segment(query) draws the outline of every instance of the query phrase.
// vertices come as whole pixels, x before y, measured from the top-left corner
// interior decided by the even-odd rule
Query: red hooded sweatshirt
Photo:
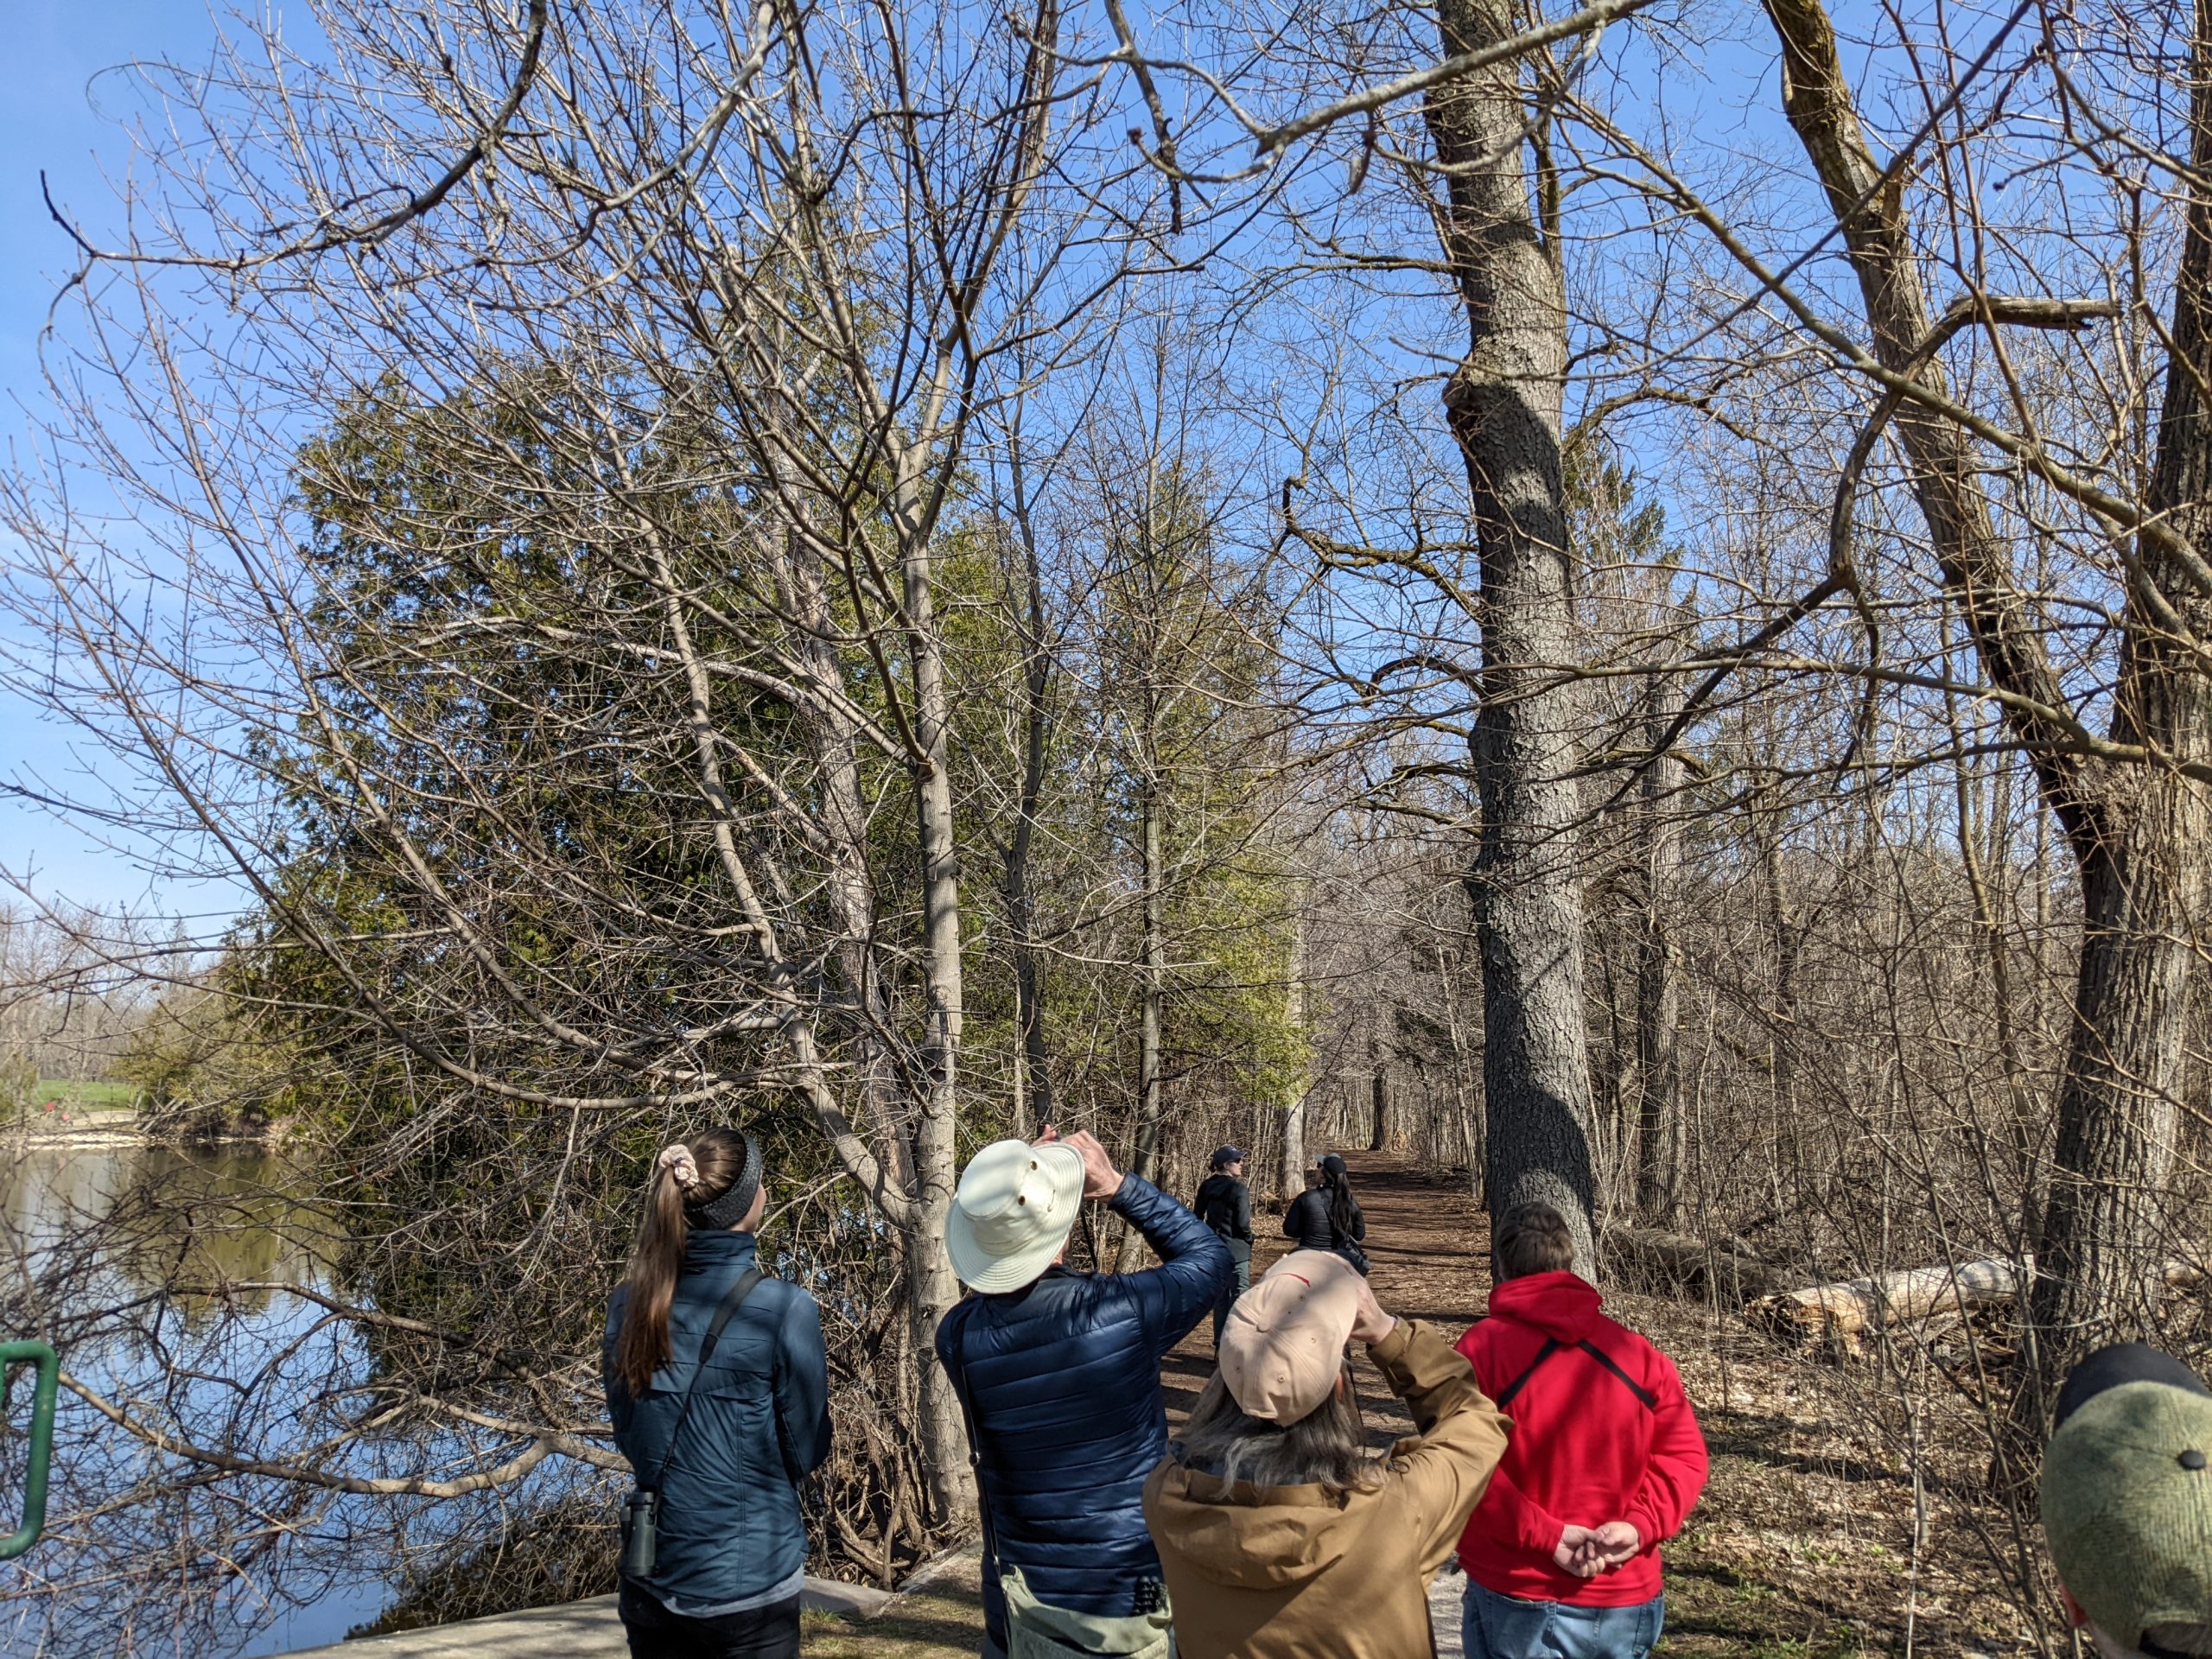
[[[1557,1270],[1511,1280],[1493,1287],[1487,1313],[1458,1343],[1484,1389],[1513,1421],[1505,1455],[1462,1535],[1458,1555],[1469,1578],[1494,1592],[1527,1599],[1606,1606],[1637,1605],[1662,1593],[1659,1543],[1677,1532],[1705,1484],[1707,1452],[1674,1364],[1647,1341],[1601,1314],[1599,1293],[1572,1272]],[[1634,1524],[1643,1543],[1640,1553],[1618,1567],[1585,1580],[1562,1571],[1551,1558],[1567,1523],[1592,1527],[1623,1518]]]

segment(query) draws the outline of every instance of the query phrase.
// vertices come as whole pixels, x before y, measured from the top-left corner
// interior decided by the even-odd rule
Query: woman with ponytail
[[[645,1192],[645,1212],[624,1280],[611,1299],[601,1363],[614,1439],[635,1471],[639,1489],[626,1510],[626,1535],[642,1507],[650,1516],[626,1541],[620,1609],[634,1659],[796,1659],[807,1538],[797,1488],[829,1453],[826,1364],[817,1306],[803,1289],[766,1274],[757,1263],[755,1235],[765,1205],[760,1147],[749,1135],[717,1128],[668,1146],[658,1155]]]
[[[1366,1232],[1363,1214],[1351,1192],[1347,1168],[1342,1158],[1332,1152],[1318,1158],[1313,1173],[1314,1184],[1293,1202],[1286,1214],[1282,1233],[1297,1242],[1297,1249],[1332,1251],[1344,1258],[1363,1275],[1369,1269],[1369,1261],[1361,1245]]]

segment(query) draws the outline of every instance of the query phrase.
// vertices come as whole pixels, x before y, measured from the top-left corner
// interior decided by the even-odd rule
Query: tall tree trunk
[[[1431,94],[1425,113],[1439,160],[1449,168],[1439,231],[1468,317],[1469,346],[1444,396],[1470,483],[1481,571],[1480,702],[1471,745],[1482,818],[1470,885],[1484,974],[1488,1191],[1497,1214],[1529,1199],[1551,1203],[1569,1219],[1580,1262],[1595,1264],[1590,1089],[1585,1027],[1578,785],[1570,774],[1580,747],[1577,698],[1563,667],[1571,661],[1571,595],[1560,447],[1567,346],[1563,288],[1554,257],[1531,213],[1523,100],[1510,73],[1467,79]],[[1516,11],[1507,0],[1440,0],[1441,50],[1450,55],[1490,45],[1513,34]]]
[[[1389,1144],[1389,1121],[1390,1086],[1388,1073],[1379,1068],[1372,1077],[1372,1128],[1370,1151],[1380,1153],[1386,1150]]]
[[[906,1198],[916,1196],[913,1146],[888,1037],[894,1028],[889,996],[875,957],[877,896],[869,855],[869,816],[861,782],[859,731],[841,698],[812,699],[803,735],[817,778],[815,811],[830,852],[823,890],[837,929],[830,957],[852,1021],[849,1033],[858,1058],[855,1082],[868,1119],[866,1128],[877,1144],[891,1184]],[[836,651],[834,613],[821,555],[803,536],[787,536],[779,597],[797,625],[795,649],[819,684],[842,686],[846,670]]]
[[[2046,1382],[2087,1344],[2109,1336],[2142,1334],[2158,1280],[2185,1059],[2190,973],[2212,931],[2212,791],[2177,767],[2212,759],[2212,679],[2197,655],[2212,639],[2212,600],[2164,543],[2137,539],[2141,575],[2130,589],[2111,734],[2170,758],[2116,784],[2082,861],[2085,931],[2069,1048],[2060,1088],[2055,1164],[2044,1215],[2031,1310],[2041,1340],[2059,1349],[2044,1358]],[[2173,304],[2167,377],[2146,512],[2203,550],[2212,538],[2212,416],[2205,378],[2212,373],[2212,0],[2197,0],[2190,59],[2191,162],[2184,241]]]
[[[1020,633],[1023,651],[1024,718],[1023,772],[1015,824],[1008,842],[1005,864],[1005,889],[1014,979],[1017,1084],[1014,1133],[1024,1138],[1052,1120],[1052,1096],[1049,1050],[1042,1016],[1043,969],[1028,877],[1035,825],[1042,796],[1050,728],[1049,696],[1052,659],[1046,646],[1044,588],[1040,561],[1032,528],[1020,445],[1013,448],[1012,466],[1024,563],[1025,595]]]
[[[2122,619],[2121,664],[2111,722],[2115,740],[2153,747],[2165,758],[2123,772],[2083,757],[2064,727],[2037,712],[2071,703],[1995,525],[1967,435],[1940,412],[1909,398],[1895,417],[1941,569],[1990,681],[2005,695],[2005,716],[2036,772],[2045,804],[2066,833],[2081,871],[2084,923],[2072,1020],[2058,1096],[2058,1135],[2038,1236],[2038,1271],[2030,1304],[2036,1362],[2024,1368],[2019,1423],[2031,1438],[2055,1378],[2087,1348],[2140,1327],[2147,1310],[2174,1141],[2188,962],[2201,942],[2212,846],[2206,787],[2177,769],[2212,754],[2212,695],[2193,655],[2212,634],[2212,601],[2165,539],[2141,535]],[[1828,17],[1818,0],[1765,0],[1783,48],[1785,111],[1820,175],[1855,270],[1878,360],[1938,394],[1948,393],[1942,361],[1922,348],[1932,334],[1898,180],[1884,181],[1864,138]],[[2212,270],[2212,208],[2201,185],[2191,183],[2157,456],[2145,505],[2148,518],[2202,548],[2212,523],[2212,441],[2202,387],[2212,360],[2205,289]],[[2193,179],[2212,164],[2212,105],[2207,3],[2199,0],[2191,52]]]
[[[1671,906],[1679,881],[1681,847],[1675,804],[1681,786],[1681,762],[1671,751],[1655,754],[1641,777],[1636,820],[1643,888],[1636,960],[1636,1040],[1638,1084],[1637,1126],[1636,1208],[1647,1224],[1663,1225],[1672,1219],[1680,1192],[1684,1138],[1678,1045],[1679,1018],[1676,950],[1669,929]],[[1664,679],[1655,678],[1646,720],[1647,742],[1661,741],[1671,721]]]
[[[1158,1140],[1163,1107],[1162,1011],[1166,963],[1164,881],[1164,796],[1155,768],[1147,777],[1141,804],[1142,944],[1143,970],[1140,1031],[1139,1075],[1140,1098],[1131,1171],[1148,1181],[1156,1177]],[[1133,1227],[1123,1232],[1119,1256],[1121,1271],[1134,1271],[1140,1263],[1145,1246],[1141,1236]]]
[[[1486,1138],[1479,1115],[1474,1110],[1469,1096],[1468,1034],[1460,990],[1459,963],[1438,946],[1438,972],[1446,1027],[1450,1045],[1454,1109],[1459,1141],[1469,1159],[1471,1196],[1478,1209],[1485,1204],[1484,1158]]]
[[[1156,1167],[1158,1138],[1163,1105],[1162,1013],[1166,963],[1164,871],[1163,791],[1154,778],[1147,781],[1142,806],[1142,930],[1143,976],[1140,1041],[1140,1106],[1132,1168],[1143,1179],[1152,1179]]]
[[[1796,1087],[1797,984],[1803,944],[1809,928],[1793,897],[1790,872],[1783,859],[1784,810],[1765,791],[1753,791],[1747,802],[1747,816],[1759,868],[1766,928],[1774,959],[1767,1018],[1771,1120],[1780,1155],[1774,1173],[1778,1209],[1810,1217],[1816,1195],[1811,1192]]]
[[[1304,1190],[1306,1162],[1305,1142],[1306,1098],[1311,1082],[1306,1067],[1300,1066],[1286,1085],[1283,1101],[1277,1196],[1287,1202]],[[1286,988],[1287,1025],[1294,1041],[1302,1041],[1306,1021],[1305,966],[1306,926],[1302,906],[1294,915],[1288,981]]]
[[[932,562],[927,535],[911,535],[902,561],[902,601],[912,662],[914,736],[921,753],[914,768],[914,791],[921,868],[925,1079],[915,1142],[917,1232],[907,1262],[910,1325],[916,1353],[921,1357],[919,1407],[939,1514],[955,1517],[971,1511],[976,1498],[958,1452],[966,1438],[960,1408],[942,1366],[932,1363],[938,1325],[962,1294],[944,1243],[944,1230],[957,1177],[957,1065],[963,1021],[963,980],[953,791],[949,760],[950,721],[941,638],[935,625]]]

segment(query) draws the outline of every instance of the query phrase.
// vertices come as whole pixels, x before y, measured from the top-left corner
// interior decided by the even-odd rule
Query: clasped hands
[[[1567,1523],[1553,1554],[1554,1561],[1564,1571],[1583,1579],[1620,1567],[1641,1551],[1642,1539],[1634,1523],[1619,1519],[1592,1529]]]

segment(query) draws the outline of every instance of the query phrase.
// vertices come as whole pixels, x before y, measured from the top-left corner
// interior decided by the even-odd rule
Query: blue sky
[[[18,446],[41,396],[37,337],[59,283],[70,269],[70,245],[41,200],[40,172],[44,168],[57,200],[93,226],[108,219],[112,194],[101,169],[122,165],[127,152],[114,123],[136,103],[127,78],[100,72],[137,58],[204,61],[216,31],[209,12],[188,0],[0,0],[0,40],[10,60],[7,90],[0,100],[0,436]],[[149,882],[130,858],[13,799],[0,798],[0,872],[32,878],[41,895],[105,906],[147,899]],[[61,784],[80,766],[65,734],[0,688],[0,779],[28,772]],[[197,907],[188,894],[160,895]]]

